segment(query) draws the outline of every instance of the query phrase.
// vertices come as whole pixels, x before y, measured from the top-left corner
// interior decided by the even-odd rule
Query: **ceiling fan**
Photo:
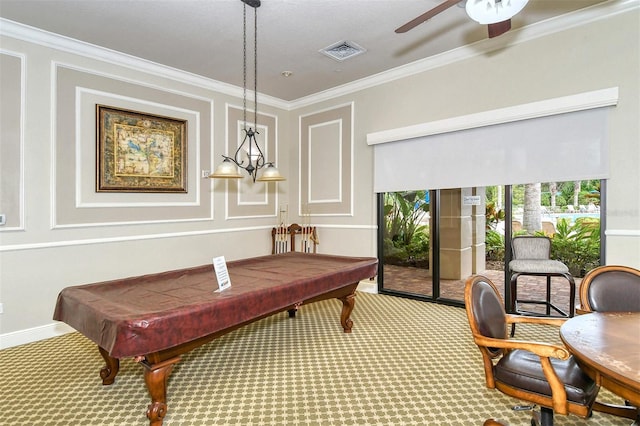
[[[529,0],[447,0],[432,9],[413,19],[395,30],[396,33],[403,33],[408,31],[455,5],[466,1],[465,6],[466,11],[470,18],[479,23],[488,25],[488,31],[489,39],[503,34],[511,29],[511,18],[522,10]]]

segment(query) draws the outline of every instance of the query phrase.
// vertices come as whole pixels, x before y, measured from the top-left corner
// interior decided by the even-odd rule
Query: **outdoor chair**
[[[580,307],[576,313],[585,314],[592,312],[640,312],[640,270],[630,267],[618,265],[607,265],[594,268],[585,275],[580,284]],[[632,406],[627,402],[623,405],[595,402],[594,410],[636,420],[640,425],[640,408]]]
[[[540,413],[533,411],[531,425],[552,426],[554,413],[565,415],[571,413],[587,419],[600,387],[584,373],[565,347],[552,344],[508,339],[507,324],[520,323],[539,324],[559,326],[566,320],[561,318],[541,317],[507,314],[502,300],[497,289],[491,280],[481,275],[474,275],[467,279],[465,289],[465,307],[473,339],[482,354],[486,384],[489,389],[497,389],[506,395],[541,406]],[[501,423],[487,423],[491,425]]]
[[[514,220],[512,222],[512,232],[514,232],[514,233],[522,230],[522,224],[520,221]]]
[[[530,315],[549,316],[573,317],[575,312],[575,282],[566,265],[560,261],[550,259],[551,241],[547,236],[515,236],[512,241],[512,259],[508,265],[511,276],[510,281],[510,297],[509,313],[520,314],[525,313]],[[518,299],[517,279],[522,276],[535,276],[546,277],[546,295],[545,300],[524,299]],[[552,303],[551,277],[563,277],[569,282],[569,308],[567,313]],[[528,311],[519,305],[542,305],[546,308],[544,313]],[[515,333],[515,324],[512,324],[511,336]]]
[[[553,222],[547,221],[542,221],[542,229],[546,236],[550,237],[551,238],[555,235],[556,231],[555,226]]]

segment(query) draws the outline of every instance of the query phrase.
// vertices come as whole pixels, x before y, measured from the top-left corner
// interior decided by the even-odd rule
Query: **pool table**
[[[342,302],[341,324],[345,333],[351,332],[353,322],[350,318],[355,302],[355,292],[359,281],[376,276],[378,259],[369,257],[353,257],[292,252],[233,261],[227,264],[231,287],[217,292],[217,280],[212,264],[197,267],[65,288],[59,293],[53,319],[66,323],[96,343],[106,365],[100,370],[103,385],[112,385],[119,370],[119,359],[132,357],[143,366],[144,379],[152,401],[147,410],[147,416],[151,425],[161,425],[167,410],[166,389],[168,377],[181,355],[237,328],[279,312],[288,311],[292,317],[300,305],[336,297]]]

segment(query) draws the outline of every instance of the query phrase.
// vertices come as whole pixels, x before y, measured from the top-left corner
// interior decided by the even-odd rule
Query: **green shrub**
[[[505,245],[504,236],[498,232],[492,229],[486,231],[486,260],[499,261],[503,261],[505,253]]]
[[[557,232],[552,239],[551,255],[553,259],[559,260],[567,265],[571,274],[577,277],[583,276],[585,272],[597,267],[600,263],[600,220],[591,218],[581,218],[572,224],[566,219],[559,219],[556,225]]]
[[[385,224],[383,245],[384,253],[384,259],[385,263],[419,265],[423,267],[428,267],[429,255],[429,226],[420,224],[429,210],[429,204],[425,201],[426,191],[405,191],[407,192],[386,193],[384,203]]]
[[[423,225],[417,228],[415,233],[413,235],[410,244],[406,246],[406,248],[408,255],[417,258],[424,258],[428,257],[430,245],[429,234],[429,228]]]
[[[486,203],[485,215],[486,219],[486,229],[495,229],[498,223],[505,220],[505,211],[502,209],[497,209],[495,202],[491,201]]]

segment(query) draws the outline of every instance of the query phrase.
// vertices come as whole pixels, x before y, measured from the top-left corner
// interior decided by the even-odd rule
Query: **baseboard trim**
[[[0,350],[46,339],[76,331],[73,328],[63,323],[57,322],[45,325],[8,333],[0,334]]]

